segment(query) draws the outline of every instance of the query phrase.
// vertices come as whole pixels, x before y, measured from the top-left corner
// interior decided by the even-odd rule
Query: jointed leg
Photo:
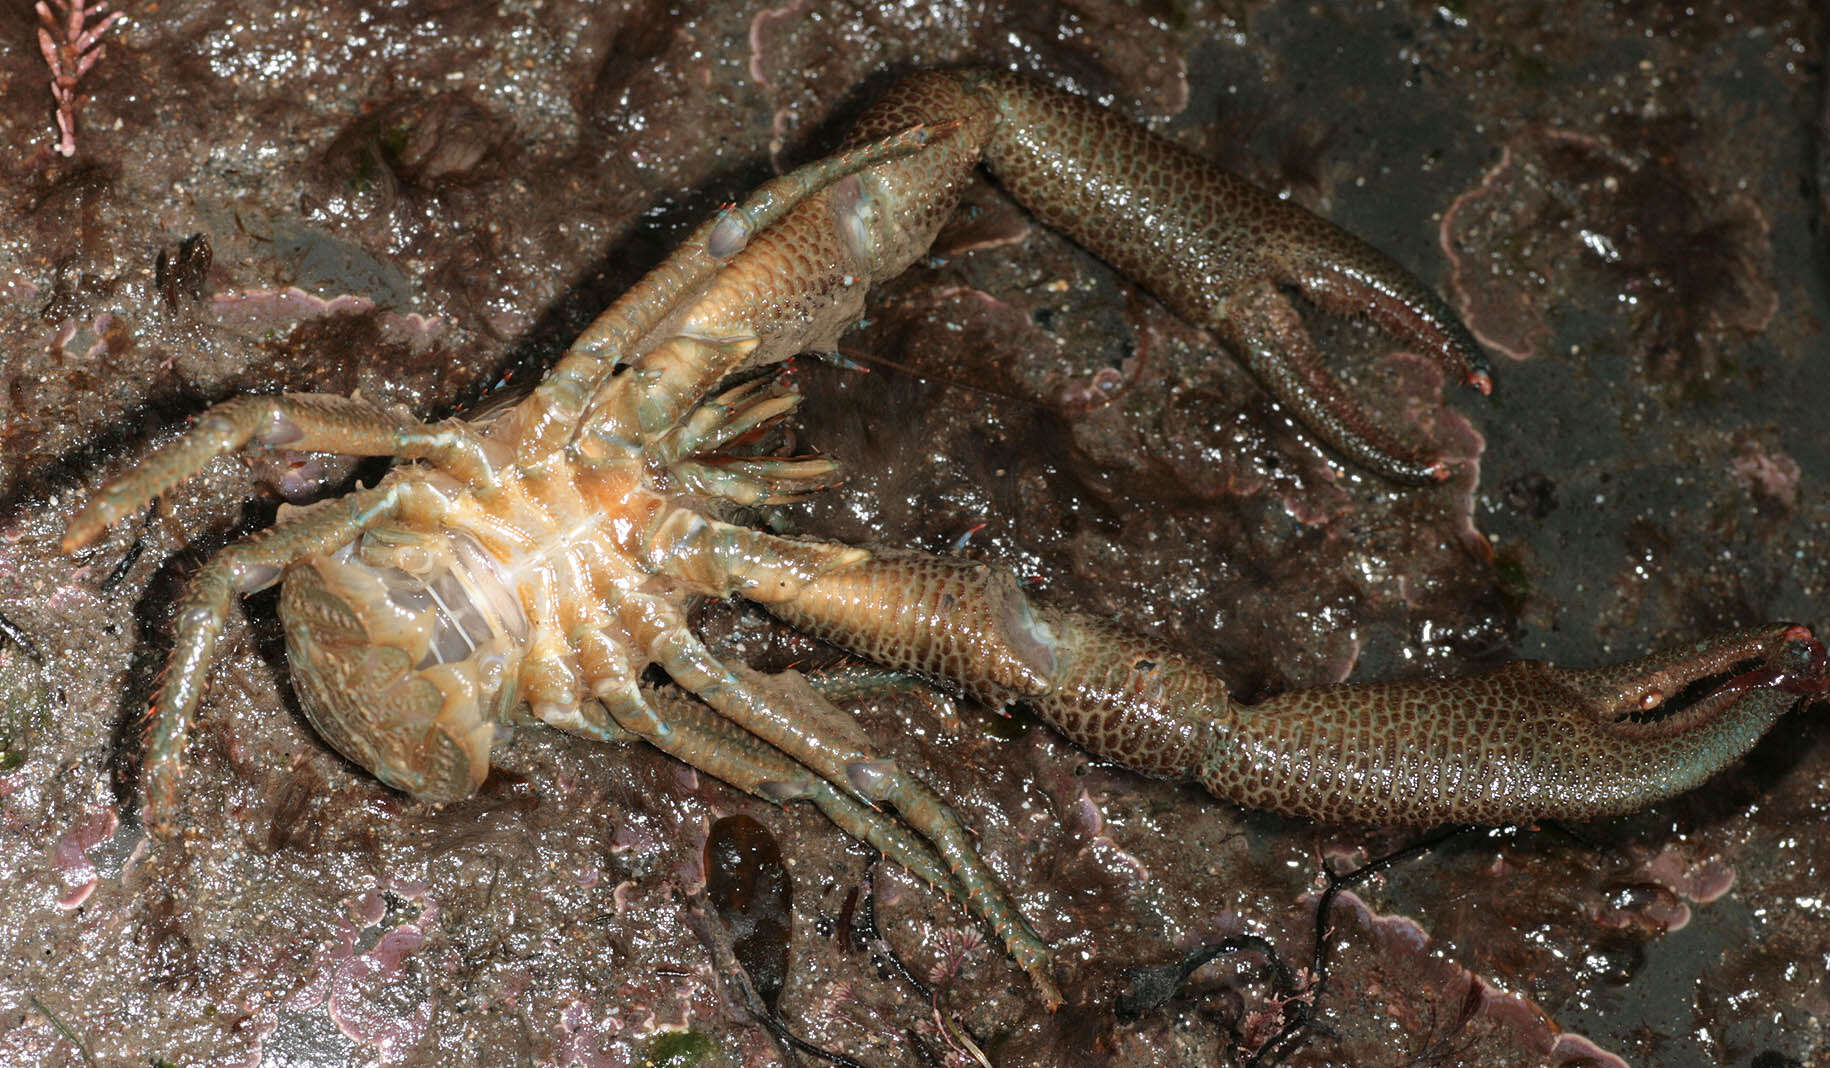
[[[1007,571],[915,553],[879,554],[824,573],[769,610],[796,627],[885,664],[953,680],[984,700],[1021,699],[1078,745],[1144,773],[1196,778],[1215,794],[1248,807],[1336,823],[1495,824],[1553,818],[1592,819],[1628,812],[1695,787],[1746,752],[1787,709],[1830,692],[1830,658],[1808,627],[1780,623],[1726,634],[1612,667],[1574,670],[1528,660],[1464,678],[1339,685],[1284,692],[1250,707],[1233,706],[1221,678],[1187,655],[1088,615],[1031,603]]]
[[[528,401],[520,445],[523,456],[547,455],[588,430],[587,414],[599,405],[599,394],[618,367],[638,357],[651,334],[701,293],[728,261],[740,253],[754,234],[774,224],[809,197],[860,170],[919,152],[948,131],[944,124],[914,127],[822,159],[765,183],[739,204],[701,225],[668,259],[617,300],[575,340],[564,358],[547,374]],[[665,398],[674,414],[692,406],[699,396]],[[704,355],[740,360],[743,352],[710,345]],[[714,382],[734,368],[734,364],[706,375]]]
[[[734,456],[717,453],[719,449],[786,416],[801,402],[801,394],[776,374],[744,382],[704,402],[651,447],[650,454],[667,467],[686,493],[723,498],[744,505],[784,503],[836,483],[841,465],[818,454],[795,456]]]
[[[202,470],[209,461],[241,450],[249,444],[302,451],[433,460],[460,478],[488,472],[472,470],[483,463],[476,438],[452,427],[427,425],[365,399],[321,394],[237,397],[205,411],[183,435],[159,448],[97,491],[70,521],[61,547],[68,554],[92,542],[107,528]]]
[[[659,637],[652,650],[657,662],[678,682],[742,729],[770,743],[829,782],[872,804],[885,802],[932,843],[965,893],[970,908],[988,922],[1052,1006],[1061,1002],[1053,980],[1048,952],[977,854],[969,835],[954,813],[931,789],[877,752],[853,721],[795,675],[765,676],[720,662],[684,627]]]
[[[874,847],[950,897],[965,901],[965,895],[928,846],[893,817],[864,805],[777,750],[726,721],[707,708],[672,689],[644,687],[645,707],[622,706],[617,713],[620,726],[687,764],[762,799],[781,805],[797,799],[811,802],[847,834]]]
[[[150,713],[149,740],[142,772],[146,802],[143,818],[154,834],[169,835],[177,805],[177,780],[182,771],[183,752],[198,703],[204,691],[215,648],[236,595],[262,589],[278,581],[285,566],[304,555],[330,552],[351,541],[365,528],[387,517],[395,507],[397,490],[388,485],[317,504],[290,519],[220,551],[193,577],[176,616],[173,646],[165,676]]]
[[[652,453],[663,462],[670,464],[704,452],[715,450],[752,431],[770,424],[792,412],[802,401],[801,393],[787,385],[784,376],[769,374],[744,381],[703,402],[686,418],[654,444]]]

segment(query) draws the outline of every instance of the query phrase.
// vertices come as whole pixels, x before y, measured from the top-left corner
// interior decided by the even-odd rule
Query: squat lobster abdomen
[[[426,800],[453,800],[472,795],[485,779],[498,724],[507,723],[519,697],[517,678],[529,624],[513,592],[505,587],[495,560],[465,533],[416,537],[411,547],[425,562],[413,571],[365,560],[361,549],[372,530],[357,543],[294,563],[282,588],[281,612],[286,622],[287,649],[306,714],[319,734],[341,753],[397,789]]]

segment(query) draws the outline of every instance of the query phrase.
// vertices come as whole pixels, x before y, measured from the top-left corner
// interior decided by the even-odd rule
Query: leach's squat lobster
[[[1396,480],[1427,481],[1446,472],[1361,415],[1324,370],[1283,285],[1334,312],[1363,316],[1487,389],[1478,351],[1452,313],[1411,275],[1360,241],[1081,99],[1007,74],[958,72],[916,75],[866,114],[843,151],[776,180],[698,229],[678,251],[602,315],[525,400],[488,421],[424,424],[360,399],[321,395],[236,398],[211,409],[186,433],[107,484],[70,520],[63,548],[72,553],[218,457],[250,446],[399,458],[379,485],[314,505],[221,552],[195,576],[179,611],[168,673],[154,706],[143,775],[146,823],[167,834],[180,813],[178,783],[186,739],[234,596],[285,580],[281,602],[293,675],[310,722],[327,741],[389,785],[428,801],[466,797],[482,784],[498,730],[535,721],[601,740],[632,735],[768,801],[802,800],[968,906],[994,929],[1052,1007],[1060,1002],[1048,953],[974,851],[968,833],[937,795],[876,752],[860,729],[797,673],[765,676],[715,656],[687,626],[692,598],[744,596],[794,625],[887,666],[951,682],[987,702],[1024,701],[1077,745],[1146,773],[1198,779],[1220,798],[1322,821],[1425,825],[1603,817],[1690,789],[1746,751],[1781,713],[1828,684],[1825,651],[1805,626],[1775,623],[1611,668],[1575,671],[1528,661],[1460,680],[1336,686],[1286,693],[1248,708],[1230,702],[1220,680],[1184,654],[1081,613],[1033,602],[1008,571],[983,564],[776,536],[726,521],[727,506],[777,502],[831,484],[838,467],[823,457],[737,457],[720,450],[793,411],[800,397],[778,377],[760,373],[712,395],[732,374],[833,345],[862,311],[866,291],[923,255],[980,161],[1033,212],[1146,285],[1179,314],[1214,331],[1317,436],[1344,457]],[[643,681],[653,664],[699,701]]]

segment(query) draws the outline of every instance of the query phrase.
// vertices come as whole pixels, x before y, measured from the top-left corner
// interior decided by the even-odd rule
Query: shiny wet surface
[[[883,742],[953,802],[1059,959],[1071,1009],[1053,1017],[971,922],[808,812],[773,810],[650,752],[522,731],[482,798],[438,810],[406,802],[341,762],[308,732],[286,683],[273,596],[256,597],[228,637],[192,752],[185,848],[147,848],[117,776],[163,656],[175,594],[202,554],[269,521],[278,496],[345,484],[349,464],[281,458],[226,463],[75,562],[53,552],[77,493],[210,402],[249,389],[365,390],[431,416],[530,373],[716,204],[822,149],[899,71],[958,62],[1012,63],[1099,96],[1357,232],[1441,288],[1495,355],[1495,397],[1484,401],[1348,323],[1317,330],[1391,421],[1419,421],[1462,467],[1447,485],[1411,491],[1332,467],[1210,342],[987,190],[933,259],[884,289],[845,348],[869,374],[804,363],[805,441],[848,462],[851,482],[775,521],[810,533],[1006,561],[1041,592],[1202,650],[1247,697],[1337,678],[1468,671],[1520,654],[1589,665],[1761,618],[1826,625],[1825,224],[1823,21],[1805,5],[1586,4],[1543,29],[1532,5],[1444,10],[1034,8],[995,18],[964,5],[870,11],[722,5],[686,20],[653,6],[330,5],[131,8],[82,86],[75,158],[55,157],[51,96],[23,8],[0,58],[10,87],[0,299],[8,339],[0,400],[0,827],[0,1062],[96,1063],[773,1063],[786,1056],[718,967],[726,940],[701,867],[713,821],[743,812],[771,833],[795,886],[781,1016],[798,1036],[871,1065],[944,1063],[976,1043],[994,1063],[1230,1064],[1268,1034],[1276,993],[1249,957],[1213,963],[1158,1012],[1123,1025],[1111,1013],[1131,966],[1163,964],[1230,934],[1264,935],[1293,969],[1309,960],[1315,875],[1409,841],[1254,815],[1090,761],[1045,731],[926,697],[884,696],[859,713]],[[1830,745],[1821,710],[1787,719],[1747,761],[1694,794],[1610,825],[1467,837],[1395,867],[1338,906],[1322,1026],[1291,1063],[1806,1063],[1825,1056],[1830,908],[1824,896]],[[750,609],[712,606],[703,629],[764,667],[827,656]],[[205,266],[180,246],[201,231],[213,250]]]

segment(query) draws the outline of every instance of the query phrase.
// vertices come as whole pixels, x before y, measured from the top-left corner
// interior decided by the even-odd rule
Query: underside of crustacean
[[[830,348],[863,310],[866,291],[922,256],[980,162],[1039,216],[1136,278],[1179,314],[1212,330],[1317,437],[1344,458],[1398,481],[1429,482],[1444,464],[1368,418],[1324,369],[1287,289],[1330,311],[1363,316],[1485,391],[1488,374],[1465,330],[1426,287],[1367,245],[1075,97],[997,73],[917,75],[867,114],[844,150],[780,179],[711,221],[592,325],[524,402],[486,422],[425,424],[361,399],[313,395],[236,399],[206,412],[189,432],[102,488],[71,522],[64,547],[73,551],[220,455],[250,446],[389,456],[405,461],[377,486],[317,504],[218,554],[192,581],[153,718],[145,771],[146,819],[162,832],[180,819],[183,749],[233,597],[280,581],[293,675],[312,723],[329,743],[391,785],[428,801],[464,797],[482,783],[499,730],[535,721],[603,740],[632,734],[769,801],[803,800],[969,906],[996,931],[1051,1004],[1059,1001],[1047,950],[1002,890],[943,800],[887,758],[809,681],[790,671],[769,677],[718,657],[686,624],[694,598],[745,597],[798,627],[882,664],[954,684],[987,701],[1024,701],[1075,743],[1146,773],[1189,778],[1240,804],[1328,821],[1422,824],[1608,816],[1693,787],[1743,753],[1790,706],[1825,689],[1825,651],[1806,627],[1783,623],[1736,632],[1612,668],[1576,671],[1526,661],[1468,679],[1303,689],[1242,707],[1200,659],[1108,622],[1032,598],[1004,568],[932,556],[783,537],[733,522],[732,506],[783,501],[831,483],[838,466],[821,456],[735,456],[726,447],[791,413],[800,397],[766,369],[801,350]],[[679,689],[656,688],[652,667]]]

